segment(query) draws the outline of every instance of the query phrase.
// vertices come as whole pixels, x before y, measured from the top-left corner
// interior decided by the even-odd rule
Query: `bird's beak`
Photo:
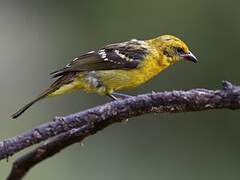
[[[193,53],[189,51],[188,53],[184,54],[181,55],[181,57],[185,60],[190,61],[195,63],[199,62],[198,61],[196,57]]]

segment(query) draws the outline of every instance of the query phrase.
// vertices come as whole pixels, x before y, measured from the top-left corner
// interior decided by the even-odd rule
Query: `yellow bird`
[[[74,59],[63,68],[52,73],[51,72],[53,78],[57,78],[55,82],[35,99],[22,108],[14,114],[12,116],[14,119],[18,117],[32,105],[36,102],[46,97],[56,96],[76,90],[81,89],[87,92],[97,93],[101,95],[106,95],[115,100],[119,97],[125,97],[126,95],[115,92],[119,91],[134,88],[144,83],[152,78],[171,65],[183,59],[194,62],[197,62],[197,58],[191,52],[185,43],[178,38],[170,35],[163,35],[156,38],[148,40],[139,40],[133,39],[127,42],[117,43],[108,45],[95,51],[91,51]]]

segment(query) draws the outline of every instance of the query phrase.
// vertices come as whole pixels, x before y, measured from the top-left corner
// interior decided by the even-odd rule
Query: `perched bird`
[[[36,102],[46,97],[56,96],[79,89],[89,92],[97,93],[101,95],[106,95],[116,100],[118,96],[123,97],[128,95],[116,93],[118,91],[134,88],[144,83],[152,78],[171,65],[174,64],[182,59],[194,62],[197,62],[197,58],[191,52],[185,43],[178,38],[170,35],[163,35],[156,38],[148,40],[139,40],[133,39],[129,41],[125,42],[108,45],[95,51],[91,51],[74,59],[63,68],[51,73],[52,77],[57,79],[52,85],[35,99],[22,108],[14,114],[13,113],[12,118],[16,118],[19,116],[32,105]]]

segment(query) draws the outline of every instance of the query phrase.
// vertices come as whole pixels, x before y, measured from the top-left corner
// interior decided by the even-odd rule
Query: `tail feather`
[[[24,106],[11,116],[13,120],[14,119],[18,118],[22,113],[23,113],[30,107],[35,103],[40,100],[46,97],[58,89],[62,86],[66,84],[71,83],[75,77],[76,73],[75,72],[69,73],[60,77],[45,91],[38,97],[29,103]]]
[[[17,118],[22,114],[35,103],[40,100],[46,97],[54,91],[59,87],[60,84],[58,84],[58,86],[53,86],[54,84],[51,87],[46,90],[35,99],[30,102],[20,109],[10,117],[13,119],[16,119]]]
[[[10,117],[13,119],[16,119],[17,118],[29,108],[35,103],[45,97],[47,94],[43,94],[45,95],[42,95],[35,99],[29,103],[25,105],[25,106],[20,109]]]

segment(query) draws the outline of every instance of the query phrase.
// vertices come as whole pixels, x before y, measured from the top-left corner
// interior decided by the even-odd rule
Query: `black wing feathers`
[[[61,76],[66,74],[70,72],[78,72],[91,71],[102,70],[125,69],[129,69],[136,68],[142,60],[147,54],[148,50],[144,41],[141,41],[133,40],[126,42],[109,45],[97,51],[93,51],[78,57],[73,60],[65,67],[52,73],[51,72],[52,78],[53,78]]]

